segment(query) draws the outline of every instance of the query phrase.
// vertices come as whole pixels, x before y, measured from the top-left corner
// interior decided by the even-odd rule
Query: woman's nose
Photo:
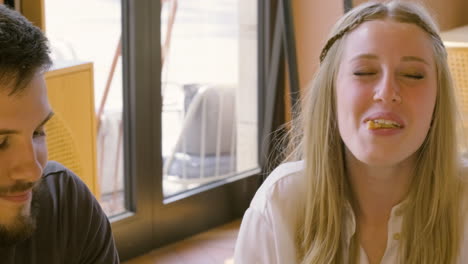
[[[374,97],[372,98],[376,101],[379,101],[387,103],[397,103],[397,104],[401,103],[402,99],[400,93],[400,89],[397,80],[390,74],[383,74],[382,78],[381,79],[378,83],[375,89]]]

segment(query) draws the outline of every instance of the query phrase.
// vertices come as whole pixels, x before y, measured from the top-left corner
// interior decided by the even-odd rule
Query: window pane
[[[93,130],[79,131],[70,129],[77,146],[78,159],[82,167],[89,169],[77,172],[97,197],[108,216],[112,216],[125,211],[123,176],[123,134],[122,113],[123,109],[122,86],[122,73],[121,56],[119,48],[122,28],[121,23],[121,0],[45,0],[46,24],[46,33],[50,41],[54,63],[54,69],[68,69],[58,76],[55,83],[51,82],[50,88],[55,84],[60,88],[56,96],[64,101],[78,101],[77,105],[83,105],[84,98],[69,97],[69,89],[84,89],[89,86],[92,91],[89,96],[94,103],[88,105],[88,111],[94,114],[89,117],[82,114],[77,118],[62,117],[63,121],[68,127],[73,128],[78,123],[82,126],[89,126]],[[77,67],[76,72],[80,72],[79,66],[84,62],[92,62],[91,74],[84,77],[79,75],[68,80],[67,72]],[[52,102],[52,106],[58,114],[70,107]],[[83,133],[91,133],[94,139],[82,142]],[[51,156],[60,160],[62,156]],[[83,150],[83,146],[89,147],[87,151]],[[83,113],[76,108],[75,112]],[[49,97],[53,96],[49,90]]]
[[[163,109],[162,114],[163,158],[164,162],[163,177],[164,196],[169,196],[216,181],[222,180],[258,167],[257,152],[257,132],[258,128],[257,111],[257,1],[247,0],[162,0],[161,32],[162,48],[162,83]]]

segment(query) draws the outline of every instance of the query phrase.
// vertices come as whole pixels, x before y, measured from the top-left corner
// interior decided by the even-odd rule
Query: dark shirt
[[[34,194],[39,208],[37,219],[37,229],[30,238],[12,247],[6,248],[0,248],[0,264],[64,264],[89,264],[93,263],[104,264],[110,264],[119,263],[119,259],[112,235],[110,223],[99,204],[83,182],[72,172],[56,162],[49,162],[44,170],[44,175],[41,181],[39,191]]]

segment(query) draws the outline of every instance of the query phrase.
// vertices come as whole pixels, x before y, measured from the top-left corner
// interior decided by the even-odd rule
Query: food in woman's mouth
[[[367,125],[368,129],[382,129],[397,128],[401,128],[401,125],[398,123],[394,121],[381,119],[377,119],[375,120],[371,120],[367,121]]]

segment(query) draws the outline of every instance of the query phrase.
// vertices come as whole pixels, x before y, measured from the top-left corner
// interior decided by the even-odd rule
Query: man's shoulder
[[[39,209],[36,234],[31,239],[33,245],[38,244],[42,250],[42,244],[36,242],[47,240],[58,257],[63,258],[80,260],[88,263],[119,263],[118,256],[113,239],[110,224],[105,214],[102,210],[98,202],[83,182],[70,170],[58,162],[49,161],[43,171],[43,180],[38,188],[37,205]],[[42,253],[36,250],[40,256],[47,258],[46,254],[49,254],[49,247],[46,247]]]
[[[302,197],[304,189],[304,177],[303,173],[304,167],[304,161],[291,162],[283,163],[271,172],[271,173],[262,184],[255,195],[251,203],[250,207],[262,211],[267,207],[268,203],[286,203],[295,202]],[[276,205],[281,207],[283,205]]]
[[[79,186],[81,188],[86,186],[81,180],[74,172],[67,168],[62,164],[55,161],[48,161],[43,171],[43,179],[47,182],[61,182],[62,187],[67,186],[63,183],[70,183],[75,186]]]
[[[53,199],[55,203],[69,203],[75,200],[74,202],[81,203],[92,199],[93,197],[90,191],[82,180],[72,171],[67,168],[63,165],[55,161],[49,161],[43,171],[43,178],[42,182],[43,188],[47,189],[46,193]],[[69,199],[73,198],[73,200]]]
[[[51,175],[64,173],[66,174],[70,174],[71,171],[61,164],[55,161],[48,161],[45,167],[43,172],[43,176],[46,177]]]

